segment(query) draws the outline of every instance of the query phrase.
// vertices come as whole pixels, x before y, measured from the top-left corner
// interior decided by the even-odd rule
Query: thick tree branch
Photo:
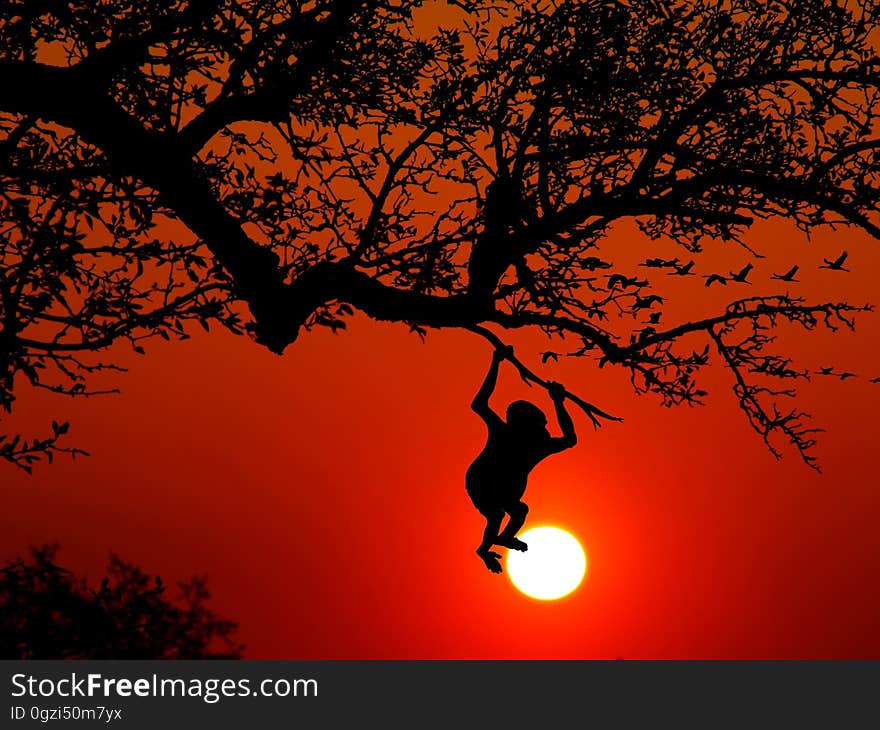
[[[240,225],[218,202],[209,182],[171,136],[147,131],[100,90],[83,81],[76,68],[62,69],[35,63],[0,61],[0,108],[22,114],[36,115],[73,129],[104,152],[119,174],[136,176],[156,189],[164,202],[208,247],[235,282],[236,292],[249,306],[256,319],[256,338],[277,353],[295,339],[297,328],[278,316],[284,286],[277,255],[255,243],[245,234]]]

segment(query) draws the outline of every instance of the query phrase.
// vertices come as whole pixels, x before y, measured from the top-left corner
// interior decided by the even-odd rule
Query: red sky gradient
[[[483,524],[464,493],[463,472],[483,444],[484,426],[467,407],[486,370],[488,344],[466,331],[431,332],[424,345],[403,326],[379,325],[358,316],[342,336],[323,331],[304,334],[283,358],[222,332],[151,346],[147,357],[121,355],[132,371],[115,379],[124,394],[77,402],[21,391],[14,425],[42,434],[52,417],[73,420],[72,439],[93,456],[39,467],[33,477],[0,465],[4,507],[0,515],[0,557],[11,558],[31,544],[55,540],[63,545],[60,562],[97,579],[111,550],[170,581],[207,572],[218,612],[239,622],[249,658],[880,658],[880,506],[875,454],[880,386],[866,382],[880,373],[880,316],[865,315],[856,334],[783,332],[805,368],[834,363],[863,376],[858,380],[815,379],[801,388],[801,403],[825,429],[818,452],[825,474],[813,474],[790,450],[779,463],[767,452],[732,399],[728,373],[716,365],[703,379],[712,391],[707,408],[669,410],[631,392],[626,374],[579,361],[539,368],[537,353],[547,346],[539,335],[516,335],[519,356],[586,398],[626,418],[594,434],[586,418],[576,417],[580,444],[538,466],[529,483],[530,526],[548,523],[571,529],[588,550],[588,576],[578,591],[562,601],[543,603],[518,594],[505,576],[490,575],[473,552]],[[783,222],[757,225],[749,240],[774,255],[758,263],[752,278],[763,282],[798,259],[803,265],[799,292],[815,299],[876,300],[880,253],[874,241],[853,232],[823,233],[810,242]],[[610,239],[603,255],[633,258],[669,252],[624,224]],[[695,313],[703,279],[682,282],[664,323]],[[504,369],[495,405],[526,394],[550,412],[549,401]],[[743,250],[715,243],[717,270],[724,272],[746,261]],[[849,249],[853,274],[815,270],[818,262]],[[712,289],[713,299],[755,292]]]
[[[578,591],[558,602],[540,602],[521,595],[505,576],[491,575],[474,553],[484,523],[464,492],[464,471],[485,442],[484,425],[468,406],[489,365],[488,343],[464,331],[431,331],[424,344],[404,326],[380,325],[357,315],[346,333],[305,332],[282,358],[225,331],[198,332],[186,343],[149,343],[146,358],[120,348],[118,360],[131,371],[110,380],[123,394],[75,401],[19,389],[15,417],[3,425],[33,435],[48,434],[51,419],[72,420],[70,441],[93,456],[38,466],[32,477],[0,462],[0,560],[11,560],[32,544],[61,543],[60,563],[99,581],[111,550],[170,582],[207,573],[217,613],[238,621],[247,658],[880,658],[880,491],[876,457],[880,385],[867,382],[880,374],[880,313],[861,316],[856,334],[781,330],[781,338],[806,369],[832,364],[859,374],[859,379],[816,378],[800,386],[800,403],[824,429],[817,452],[824,474],[813,473],[790,448],[777,462],[753,432],[730,391],[731,375],[716,363],[701,379],[710,392],[706,408],[664,409],[654,397],[634,395],[626,373],[582,360],[540,366],[538,353],[548,347],[540,333],[505,334],[525,363],[626,421],[596,431],[577,411],[578,447],[543,462],[534,472],[525,498],[531,509],[526,527],[554,523],[578,536],[588,553],[588,575]],[[810,242],[785,221],[756,224],[747,241],[766,254],[750,277],[762,287],[705,287],[703,278],[680,280],[647,270],[671,298],[662,326],[718,311],[733,297],[791,291],[811,299],[879,303],[880,246],[858,231],[818,232]],[[660,255],[688,258],[686,252],[646,238],[627,222],[618,226],[597,254],[618,265]],[[711,242],[698,273],[735,271],[749,260],[743,248]],[[495,407],[524,396],[553,412],[547,395],[525,387],[509,366],[503,366]],[[847,249],[853,274],[817,270],[821,260]],[[768,281],[799,262],[801,285]]]

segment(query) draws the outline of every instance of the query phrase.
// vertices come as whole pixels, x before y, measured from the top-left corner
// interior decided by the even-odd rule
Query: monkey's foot
[[[483,561],[488,570],[497,574],[502,572],[501,562],[500,564],[501,555],[491,551],[478,549],[477,554]]]
[[[494,544],[511,549],[519,551],[528,551],[528,545],[524,542],[514,537],[510,538],[503,538],[499,537]]]

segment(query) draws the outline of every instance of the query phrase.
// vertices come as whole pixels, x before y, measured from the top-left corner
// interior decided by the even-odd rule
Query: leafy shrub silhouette
[[[149,576],[138,567],[112,554],[107,573],[96,590],[70,571],[55,564],[58,546],[32,547],[29,560],[20,560],[0,570],[0,659],[239,659],[243,648],[234,640],[237,623],[220,618],[205,605],[210,597],[204,578],[196,577],[180,585],[177,600],[169,599],[162,578]]]

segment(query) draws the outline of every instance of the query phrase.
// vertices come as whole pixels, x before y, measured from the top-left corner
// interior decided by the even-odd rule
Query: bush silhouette
[[[95,589],[55,562],[57,546],[32,547],[30,557],[0,570],[0,659],[239,659],[242,647],[234,641],[235,623],[218,617],[205,605],[210,596],[203,578],[195,578],[180,584],[177,599],[168,598],[165,586],[159,577],[151,578],[139,568],[113,555],[108,566],[108,574]]]

